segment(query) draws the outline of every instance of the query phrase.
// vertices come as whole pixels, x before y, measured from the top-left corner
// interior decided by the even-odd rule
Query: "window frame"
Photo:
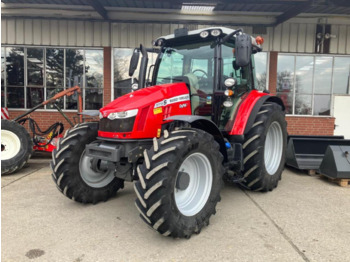
[[[83,110],[86,111],[97,110],[95,109],[85,109],[85,96],[86,74],[85,69],[86,59],[85,50],[99,50],[103,52],[103,60],[105,59],[103,50],[104,51],[103,47],[94,47],[72,46],[66,46],[30,45],[17,45],[5,44],[0,47],[4,48],[4,52],[5,66],[6,66],[6,57],[7,53],[6,48],[23,48],[24,56],[24,93],[24,104],[25,108],[13,108],[9,107],[8,109],[12,110],[21,111],[28,111],[26,110],[31,109],[27,107],[28,69],[27,64],[28,55],[27,57],[27,48],[42,48],[43,50],[44,77],[43,78],[44,83],[43,87],[37,87],[40,88],[44,88],[44,100],[47,100],[46,71],[46,49],[63,49],[64,53],[64,59],[63,65],[64,69],[63,76],[63,90],[67,90],[66,83],[66,49],[79,49],[83,50],[83,85],[82,90],[83,106]],[[6,68],[4,70],[4,95],[5,102],[4,104],[6,108],[8,103],[7,98],[7,81],[6,79],[7,75]],[[76,112],[76,109],[66,109],[66,96],[63,97],[64,104],[64,108],[62,108],[62,111],[67,112]],[[57,112],[57,109],[47,109],[46,104],[44,107],[35,111],[52,112]],[[102,79],[102,88],[97,88],[103,90],[102,101],[102,107],[104,102],[103,96],[104,94],[104,77]],[[104,75],[104,70],[102,74]]]
[[[325,54],[303,53],[293,53],[279,52],[277,56],[276,78],[278,73],[278,59],[279,55],[290,56],[294,56],[294,64],[293,89],[293,97],[292,114],[286,114],[286,116],[291,117],[318,117],[325,118],[334,116],[334,109],[333,111],[334,103],[334,96],[339,94],[333,94],[334,86],[334,67],[335,57],[348,57],[350,60],[350,55],[332,54]],[[295,114],[295,106],[296,90],[295,86],[296,82],[296,60],[297,56],[309,56],[313,57],[313,72],[311,102],[311,111],[312,111],[311,115],[299,114]],[[332,59],[331,87],[330,94],[315,94],[315,65],[316,57],[331,57]],[[314,95],[330,95],[330,115],[314,115]],[[276,88],[276,96],[278,92]],[[342,94],[345,95],[350,95],[350,94]],[[302,93],[298,95],[303,95]]]

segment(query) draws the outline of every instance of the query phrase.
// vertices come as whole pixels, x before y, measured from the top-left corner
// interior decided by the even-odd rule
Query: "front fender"
[[[176,121],[188,123],[194,128],[200,129],[212,135],[217,143],[220,145],[220,151],[223,155],[225,160],[227,160],[227,154],[224,137],[223,136],[221,132],[215,123],[210,120],[206,118],[201,116],[187,115],[175,115],[164,120],[169,121]]]

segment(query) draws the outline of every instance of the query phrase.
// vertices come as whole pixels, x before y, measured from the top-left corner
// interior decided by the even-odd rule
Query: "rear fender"
[[[256,117],[262,105],[266,102],[270,102],[279,104],[285,111],[285,107],[281,99],[275,96],[268,95],[267,93],[264,93],[253,90],[247,96],[241,103],[237,112],[232,129],[229,134],[232,136],[242,136],[248,133],[254,123]]]
[[[189,123],[191,127],[195,128],[200,129],[212,135],[217,143],[220,145],[220,151],[223,155],[226,162],[227,160],[227,154],[224,137],[223,136],[221,132],[215,123],[208,119],[204,117],[199,116],[187,115],[178,115],[167,118],[166,121],[176,121],[180,122]]]
[[[255,121],[256,117],[262,106],[265,102],[268,102],[275,103],[281,106],[283,111],[285,111],[285,107],[282,100],[279,97],[267,95],[260,98],[254,106],[252,111],[251,112],[246,125],[244,132],[244,134],[247,134],[249,132],[253,125]]]

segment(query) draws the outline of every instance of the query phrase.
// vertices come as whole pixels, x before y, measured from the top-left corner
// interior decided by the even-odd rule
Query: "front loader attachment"
[[[286,155],[286,164],[295,168],[302,170],[318,170],[320,166],[326,152],[328,146],[332,145],[337,146],[350,146],[350,140],[344,140],[344,136],[290,136],[288,140],[287,150]]]
[[[340,146],[330,145],[327,149],[322,162],[320,166],[320,173],[328,177],[333,178],[342,178],[349,179],[350,177],[350,143],[348,143],[349,145],[345,146],[346,145]],[[349,142],[350,140],[346,140]]]

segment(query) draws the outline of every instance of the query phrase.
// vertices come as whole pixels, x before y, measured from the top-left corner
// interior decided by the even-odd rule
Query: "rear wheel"
[[[261,108],[250,131],[248,133],[243,144],[244,161],[244,182],[241,183],[245,187],[255,191],[271,191],[276,187],[281,177],[285,162],[285,154],[287,137],[286,124],[284,113],[279,105],[275,103],[265,103]]]
[[[114,177],[114,170],[98,171],[91,169],[91,163],[92,159],[85,154],[85,149],[86,145],[93,142],[97,138],[98,123],[85,123],[77,125],[73,128],[68,130],[63,138],[61,138],[57,144],[57,148],[53,152],[51,165],[53,172],[52,177],[58,188],[65,196],[78,202],[87,203],[96,203],[100,201],[105,201],[116,194],[117,191],[124,186],[124,180]]]
[[[1,175],[10,174],[15,172],[22,168],[27,162],[31,156],[33,151],[33,144],[29,134],[25,128],[21,125],[16,122],[7,120],[1,120]]]
[[[169,133],[165,131],[164,137],[157,140],[155,137],[153,147],[149,150],[144,152],[144,163],[138,166],[137,171],[140,180],[135,182],[134,187],[137,197],[136,202],[136,206],[140,213],[141,218],[151,227],[165,236],[182,237],[188,238],[194,233],[199,233],[203,226],[208,225],[210,216],[216,213],[215,208],[218,201],[220,201],[220,192],[222,185],[222,177],[224,172],[222,164],[223,158],[219,150],[219,146],[211,135],[201,130],[193,129],[180,129]]]

